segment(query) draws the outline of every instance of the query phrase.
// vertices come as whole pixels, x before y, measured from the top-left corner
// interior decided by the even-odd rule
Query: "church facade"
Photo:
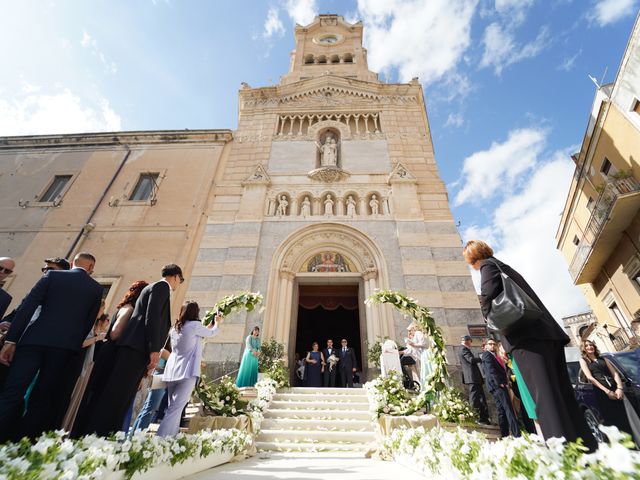
[[[483,324],[469,271],[461,256],[461,241],[449,208],[447,190],[438,173],[421,84],[416,80],[406,84],[384,84],[368,69],[362,23],[350,24],[338,15],[319,15],[311,25],[296,27],[290,70],[275,87],[254,88],[244,83],[239,92],[239,118],[237,131],[147,132],[107,135],[100,149],[115,170],[126,153],[125,144],[149,162],[137,170],[139,174],[161,171],[152,186],[155,203],[130,206],[132,180],[115,206],[113,191],[124,179],[104,183],[105,194],[95,210],[94,221],[80,222],[83,249],[96,252],[99,274],[102,268],[119,281],[112,298],[120,297],[130,282],[172,260],[183,264],[188,280],[175,295],[174,308],[184,299],[195,299],[205,311],[224,295],[250,290],[264,293],[264,311],[230,315],[219,334],[205,346],[205,358],[214,373],[238,363],[248,331],[259,324],[264,339],[273,338],[286,344],[290,361],[311,348],[311,341],[347,338],[358,354],[358,362],[366,368],[366,344],[388,336],[402,342],[409,321],[386,306],[366,306],[363,301],[377,289],[400,289],[430,308],[445,334],[452,363],[456,357],[451,349],[471,325]],[[37,150],[38,141],[50,165],[64,160],[65,155],[42,137],[13,137],[0,144],[0,159],[5,178],[19,156]],[[41,261],[45,252],[47,229],[34,227],[18,258],[19,264]],[[74,139],[63,135],[68,153],[94,148],[91,135],[82,135],[74,151]],[[169,245],[148,240],[155,235],[153,222],[172,226]],[[107,262],[126,257],[137,240],[136,258],[116,269]],[[8,286],[14,297],[25,291],[30,275],[24,275],[25,280]],[[12,225],[2,225],[1,255],[7,250]],[[69,247],[77,228],[66,234],[57,233],[64,246],[57,254]],[[159,154],[182,160],[152,165]],[[189,163],[191,183],[175,180],[186,168]],[[41,217],[59,214],[51,204]],[[125,173],[132,166],[131,155],[123,163]],[[39,248],[29,247],[41,234]],[[27,213],[34,207],[14,206]],[[119,138],[118,144],[108,144],[109,139]],[[102,261],[101,250],[111,253]],[[18,202],[16,191],[11,200]]]

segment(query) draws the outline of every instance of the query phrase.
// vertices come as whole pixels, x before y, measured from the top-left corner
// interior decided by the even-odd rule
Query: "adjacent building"
[[[611,339],[610,348],[617,351],[638,346],[640,318],[640,61],[640,24],[637,19],[614,83],[598,87],[595,97],[585,135],[579,152],[573,156],[576,167],[556,238],[558,249],[565,255],[573,281],[581,287],[598,323]]]
[[[132,280],[155,280],[162,264],[173,261],[182,265],[188,281],[174,294],[174,310],[185,298],[197,300],[204,311],[225,295],[247,290],[264,293],[264,311],[232,314],[204,350],[212,375],[238,364],[246,336],[255,324],[262,327],[262,336],[286,343],[289,361],[310,349],[312,341],[348,339],[366,373],[366,343],[387,336],[403,341],[409,321],[386,306],[365,306],[364,300],[377,289],[400,289],[430,308],[445,333],[451,361],[458,357],[452,352],[469,325],[483,323],[469,271],[461,255],[461,240],[449,209],[448,196],[436,164],[422,88],[417,79],[405,84],[384,84],[368,68],[362,23],[351,24],[338,15],[320,15],[308,26],[296,26],[290,70],[277,85],[257,88],[244,84],[239,92],[238,130],[173,131],[1,138],[0,143],[0,252],[16,257],[19,266],[6,288],[19,300],[38,277],[41,259],[54,255],[69,256],[80,249],[94,252],[98,258],[96,278],[108,287],[107,305],[110,310]]]

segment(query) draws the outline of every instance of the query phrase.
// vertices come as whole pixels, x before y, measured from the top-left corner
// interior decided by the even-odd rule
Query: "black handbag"
[[[496,298],[492,300],[490,310],[487,316],[487,324],[490,329],[499,331],[503,335],[508,334],[513,331],[524,327],[532,321],[540,318],[544,313],[532,298],[528,295],[505,273],[497,262],[493,261],[500,272],[503,286],[503,290]]]

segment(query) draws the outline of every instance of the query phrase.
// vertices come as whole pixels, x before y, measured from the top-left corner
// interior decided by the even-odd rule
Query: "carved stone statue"
[[[352,195],[349,195],[347,199],[347,216],[352,217],[356,216],[356,202],[353,197]]]
[[[333,208],[334,202],[332,198],[331,194],[327,194],[326,200],[324,202],[325,207],[324,211],[325,215],[329,216],[333,215]]]
[[[369,204],[371,208],[372,215],[376,216],[379,212],[379,202],[375,194],[373,194],[369,203]]]
[[[338,162],[338,144],[335,137],[333,133],[328,132],[326,136],[323,144],[316,142],[316,144],[320,152],[321,167],[336,167]]]
[[[287,214],[287,208],[289,203],[287,200],[285,195],[281,195],[279,199],[278,200],[277,215],[280,216],[286,216]]]
[[[311,203],[308,196],[305,196],[301,205],[301,215],[302,217],[306,217],[311,216]]]

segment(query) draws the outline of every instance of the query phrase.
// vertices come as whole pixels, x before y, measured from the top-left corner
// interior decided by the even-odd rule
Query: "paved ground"
[[[271,479],[294,480],[334,480],[338,479],[359,480],[387,480],[395,478],[406,480],[424,480],[424,477],[396,463],[364,458],[360,455],[300,453],[270,453],[259,454],[247,460],[228,464],[188,477],[187,480],[267,480]]]

